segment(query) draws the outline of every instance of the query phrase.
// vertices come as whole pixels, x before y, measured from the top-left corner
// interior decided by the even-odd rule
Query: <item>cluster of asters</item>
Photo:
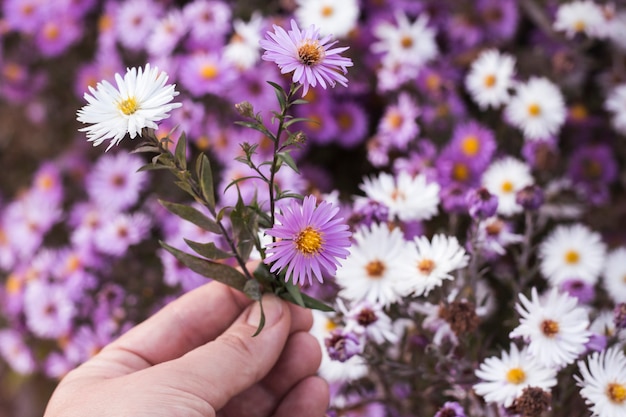
[[[273,131],[271,111],[277,109],[275,90],[264,81],[297,86],[308,103],[292,107],[307,140],[293,155],[300,170],[282,169],[274,177],[278,188],[308,197],[276,204],[276,225],[260,232],[267,253],[252,254],[311,294],[333,306],[334,313],[314,312],[313,332],[324,352],[319,372],[332,386],[329,416],[499,416],[582,415],[617,417],[626,414],[626,235],[615,226],[623,220],[626,116],[626,11],[618,3],[586,1],[479,0],[470,4],[454,1],[294,0],[268,10],[220,0],[136,0],[80,1],[6,0],[2,7],[1,34],[7,45],[0,56],[2,98],[15,104],[36,100],[46,83],[44,61],[89,46],[92,58],[73,70],[76,94],[88,102],[78,113],[81,129],[95,146],[107,141],[109,152],[91,162],[81,147],[41,166],[28,190],[1,206],[0,266],[6,274],[2,306],[6,324],[0,338],[0,354],[15,371],[59,377],[133,323],[132,306],[140,306],[148,313],[166,302],[171,294],[146,299],[146,282],[157,285],[139,271],[152,259],[142,251],[156,236],[185,251],[184,239],[203,243],[216,237],[159,209],[144,172],[135,172],[145,161],[122,148],[150,129],[175,141],[184,130],[194,150],[204,151],[219,165],[218,202],[220,208],[259,200],[261,209],[270,210],[265,185],[251,166],[235,161],[244,142],[255,144],[257,166],[266,169],[275,147],[261,132],[236,126],[235,104],[247,101],[245,115],[258,114]],[[161,268],[157,281],[182,293],[207,281],[180,264],[167,253],[155,251]],[[115,262],[136,261],[139,276],[112,281]],[[68,230],[62,243],[48,237],[59,227]],[[79,178],[72,188],[62,186],[68,178]],[[22,51],[40,51],[37,61]]]

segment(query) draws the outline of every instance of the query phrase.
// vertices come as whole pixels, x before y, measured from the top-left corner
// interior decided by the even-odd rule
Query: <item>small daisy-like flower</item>
[[[371,228],[361,227],[354,235],[354,243],[350,249],[350,253],[341,267],[337,270],[336,277],[337,283],[341,287],[340,296],[355,302],[366,301],[387,305],[399,301],[401,296],[398,291],[397,282],[407,268],[402,266],[406,262],[407,244],[401,231],[397,228],[390,230],[386,224],[373,224]]]
[[[405,150],[410,142],[416,137],[419,132],[419,127],[416,120],[420,113],[419,108],[415,102],[408,93],[404,92],[399,95],[397,103],[388,106],[380,120],[378,127],[378,132],[387,137],[394,146],[400,149]]]
[[[621,246],[615,249],[607,255],[603,270],[603,281],[604,287],[607,291],[608,295],[612,298],[615,303],[622,303],[626,302],[626,247]]]
[[[520,325],[510,333],[510,337],[521,337],[528,342],[528,351],[540,363],[545,366],[559,368],[575,361],[581,353],[585,351],[590,335],[588,330],[589,320],[587,312],[584,308],[579,306],[576,298],[560,292],[554,287],[546,296],[540,299],[536,288],[532,287],[531,301],[520,293],[520,302],[516,305],[516,309],[521,316]]]
[[[393,331],[393,324],[391,318],[384,312],[381,304],[367,301],[363,301],[355,304],[349,311],[344,312],[346,324],[345,329],[352,331],[359,335],[363,335],[368,339],[372,340],[376,343],[381,344],[386,341],[393,343],[399,341],[399,335]]]
[[[579,360],[578,365],[582,377],[576,377],[578,384],[581,388],[580,394],[584,398],[592,413],[593,417],[620,417],[626,415],[626,357],[621,349],[617,347],[613,347],[601,352],[594,352],[587,358],[587,362]]]
[[[87,132],[88,141],[93,142],[96,147],[107,139],[111,140],[107,150],[121,141],[127,133],[134,139],[145,127],[155,129],[159,126],[155,123],[169,117],[169,113],[172,109],[180,107],[181,103],[170,103],[178,93],[171,84],[166,85],[168,78],[167,74],[159,71],[157,67],[151,68],[149,63],[144,69],[129,68],[123,78],[119,73],[115,75],[117,88],[105,80],[97,84],[96,88],[88,87],[91,94],[85,93],[84,97],[89,103],[77,112],[77,121],[92,125],[78,130]]]
[[[405,171],[400,171],[396,177],[387,173],[380,173],[376,178],[365,178],[360,187],[365,193],[367,197],[388,207],[390,220],[397,218],[403,221],[420,220],[429,219],[438,213],[440,186],[435,182],[428,183],[424,174],[419,174],[414,177]]]
[[[575,1],[561,4],[556,12],[555,21],[553,25],[554,29],[558,31],[563,31],[568,38],[573,38],[576,34],[584,33],[589,36],[594,36],[599,26],[603,25],[605,20],[601,6],[598,5],[591,1],[586,0],[584,1]]]
[[[398,286],[402,294],[415,296],[426,295],[434,288],[442,285],[443,280],[453,280],[451,272],[464,267],[468,264],[469,257],[464,249],[460,246],[456,237],[437,234],[430,241],[424,236],[414,237],[414,245],[409,245],[409,251],[406,255],[407,259],[404,265],[410,267],[404,275],[409,277],[398,282]]]
[[[294,283],[303,284],[307,279],[310,284],[314,276],[319,282],[323,282],[323,272],[334,274],[339,263],[337,259],[345,259],[349,252],[351,234],[348,230],[348,226],[343,223],[343,218],[335,218],[340,209],[329,202],[322,201],[317,207],[315,197],[311,195],[305,197],[301,206],[297,201],[292,200],[282,208],[281,213],[276,213],[276,223],[273,228],[267,230],[266,234],[281,239],[268,245],[267,250],[268,255],[264,262],[271,265],[271,272],[286,270],[285,279],[292,278]]]
[[[319,27],[321,36],[332,35],[341,38],[345,37],[355,28],[359,15],[359,5],[357,0],[346,0],[339,2],[332,0],[297,0],[298,7],[295,12],[295,14],[301,26],[306,27],[313,25]]]
[[[308,91],[309,87],[316,87],[318,83],[325,89],[327,85],[334,87],[337,82],[346,87],[348,79],[342,74],[348,73],[346,68],[353,65],[351,59],[338,55],[348,49],[347,47],[329,49],[338,41],[332,41],[332,35],[320,37],[319,29],[313,26],[301,31],[296,22],[291,20],[291,30],[287,32],[283,28],[273,25],[274,32],[267,32],[266,39],[260,40],[260,45],[265,50],[262,59],[276,63],[284,75],[293,72],[293,82],[303,85],[303,97]]]
[[[523,131],[524,137],[528,140],[534,140],[556,135],[565,121],[567,115],[567,111],[562,93],[554,83],[543,77],[533,77],[528,82],[518,85],[514,96],[509,102],[505,110],[505,115],[509,122]]]
[[[492,194],[498,197],[497,213],[507,217],[522,211],[522,206],[517,203],[516,198],[517,192],[525,187],[534,183],[530,168],[527,164],[512,157],[505,157],[492,163],[483,174],[482,181],[483,186]]]
[[[519,243],[523,241],[523,236],[515,233],[510,223],[505,221],[497,216],[494,216],[479,222],[477,234],[477,242],[484,255],[490,258],[496,255],[504,255],[508,246]]]
[[[511,344],[508,352],[502,350],[501,357],[490,357],[485,359],[475,373],[483,381],[474,385],[474,392],[484,397],[485,401],[496,403],[505,407],[511,406],[514,400],[522,395],[525,388],[530,387],[536,387],[548,391],[558,383],[556,377],[557,371],[553,368],[548,368],[538,363],[525,347],[520,351],[515,344]]]
[[[23,375],[27,375],[35,372],[37,365],[35,356],[18,331],[6,328],[0,331],[0,355],[7,364],[15,371]]]
[[[387,22],[377,25],[373,30],[374,35],[380,40],[372,44],[371,50],[376,53],[384,53],[383,62],[384,66],[390,63],[408,64],[419,68],[438,55],[438,48],[436,42],[436,31],[428,27],[429,18],[426,14],[422,14],[412,23],[404,12],[397,12],[395,15],[397,26]]]
[[[614,127],[622,134],[626,134],[626,84],[621,84],[610,91],[605,104],[605,108],[613,114],[612,122]]]
[[[509,90],[512,88],[512,83],[515,72],[515,60],[510,54],[502,54],[496,50],[488,50],[481,53],[479,57],[472,63],[470,70],[465,80],[465,84],[473,99],[477,103],[481,109],[485,109],[489,107],[498,108],[502,105],[508,103],[510,96]]]
[[[600,234],[591,230],[583,224],[574,224],[570,226],[560,224],[553,231],[542,243],[539,249],[540,269],[543,275],[555,286],[570,278],[576,278],[593,285],[597,282],[605,263],[606,248]]]

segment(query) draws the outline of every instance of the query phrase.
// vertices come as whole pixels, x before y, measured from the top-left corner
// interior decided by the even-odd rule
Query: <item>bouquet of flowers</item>
[[[259,302],[266,292],[314,311],[313,333],[323,350],[319,373],[332,386],[328,416],[626,416],[626,234],[618,226],[625,216],[626,108],[626,10],[619,4],[590,1],[479,0],[474,4],[452,1],[303,0],[268,2],[144,0],[69,1],[7,0],[3,4],[1,96],[36,125],[55,126],[58,82],[71,65],[76,95],[70,102],[78,123],[61,124],[62,143],[14,196],[0,199],[0,269],[2,280],[0,355],[23,384],[39,374],[53,382],[173,298],[210,280],[221,281]],[[25,58],[26,47],[38,52],[39,59]],[[264,331],[262,314],[256,333]]]

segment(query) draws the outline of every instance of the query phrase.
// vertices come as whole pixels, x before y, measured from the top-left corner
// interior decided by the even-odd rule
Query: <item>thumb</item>
[[[213,341],[197,348],[177,359],[157,365],[147,370],[159,373],[155,380],[167,381],[167,385],[181,391],[186,392],[206,401],[215,410],[219,410],[232,398],[262,379],[273,368],[281,353],[289,335],[291,318],[289,309],[285,302],[273,295],[264,295],[262,301],[263,310],[265,315],[265,326],[257,336],[252,337],[256,330],[261,316],[260,304],[256,302],[246,308],[230,328]]]

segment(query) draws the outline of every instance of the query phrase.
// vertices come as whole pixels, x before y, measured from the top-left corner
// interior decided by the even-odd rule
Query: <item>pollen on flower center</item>
[[[426,275],[430,274],[434,269],[436,265],[434,261],[430,259],[422,259],[418,264],[417,268],[418,267],[419,271]]]
[[[607,391],[607,395],[612,402],[620,404],[626,401],[626,386],[622,384],[613,382],[613,383],[608,384]]]
[[[297,53],[300,60],[304,65],[311,66],[317,65],[321,62],[325,55],[323,50],[317,41],[307,40],[299,46]]]
[[[564,257],[567,264],[576,264],[580,261],[580,256],[578,252],[574,250],[570,250],[566,252]]]
[[[363,308],[359,313],[356,319],[358,323],[362,326],[367,326],[377,321],[378,319],[375,312],[368,308]]]
[[[512,182],[510,181],[504,181],[501,186],[501,188],[502,192],[507,193],[509,193],[513,191],[514,190],[514,186]]]
[[[496,81],[496,77],[492,74],[489,74],[485,77],[484,81],[484,85],[487,87],[492,87],[495,85]]]
[[[528,106],[528,112],[531,116],[535,117],[540,115],[541,113],[541,109],[539,105],[535,103],[533,103]]]
[[[295,239],[295,243],[297,250],[306,255],[314,254],[320,251],[322,244],[322,237],[321,233],[317,230],[310,226],[308,226],[302,230]]]
[[[468,135],[470,136],[465,137],[462,143],[462,149],[465,154],[469,156],[474,156],[478,152],[480,145],[479,141],[477,137],[473,135]]]
[[[218,74],[218,69],[215,65],[209,64],[205,64],[200,70],[200,75],[205,79],[210,80],[215,78]]]
[[[455,180],[462,181],[466,181],[469,177],[469,171],[468,166],[462,163],[455,163],[453,166],[452,175]]]
[[[403,123],[404,119],[402,115],[396,112],[391,114],[387,117],[388,124],[394,129],[398,129]]]
[[[585,30],[586,26],[585,22],[581,20],[579,20],[575,22],[573,26],[575,31],[581,32]]]
[[[541,330],[544,335],[548,337],[552,337],[558,333],[559,331],[559,324],[553,320],[547,319],[541,323]]]
[[[50,23],[45,26],[45,27],[43,31],[45,37],[50,40],[54,40],[58,38],[60,34],[60,32],[59,28],[56,24]]]
[[[334,11],[333,7],[331,6],[324,6],[321,11],[321,15],[324,17],[329,17],[333,15]]]
[[[384,263],[383,263],[379,260],[373,260],[368,263],[365,267],[367,273],[369,277],[374,278],[381,278],[386,268]]]
[[[407,49],[413,46],[413,39],[409,36],[406,35],[401,38],[400,43],[403,48]]]
[[[125,100],[121,101],[118,105],[119,110],[122,111],[123,114],[127,115],[131,115],[135,113],[139,108],[137,101],[134,97],[130,97]]]
[[[349,114],[345,113],[341,113],[337,118],[337,123],[341,129],[347,130],[348,129],[352,127],[354,123],[353,119]]]
[[[525,372],[520,368],[512,368],[507,372],[506,377],[507,381],[511,383],[516,385],[520,384],[524,382],[526,378]]]

